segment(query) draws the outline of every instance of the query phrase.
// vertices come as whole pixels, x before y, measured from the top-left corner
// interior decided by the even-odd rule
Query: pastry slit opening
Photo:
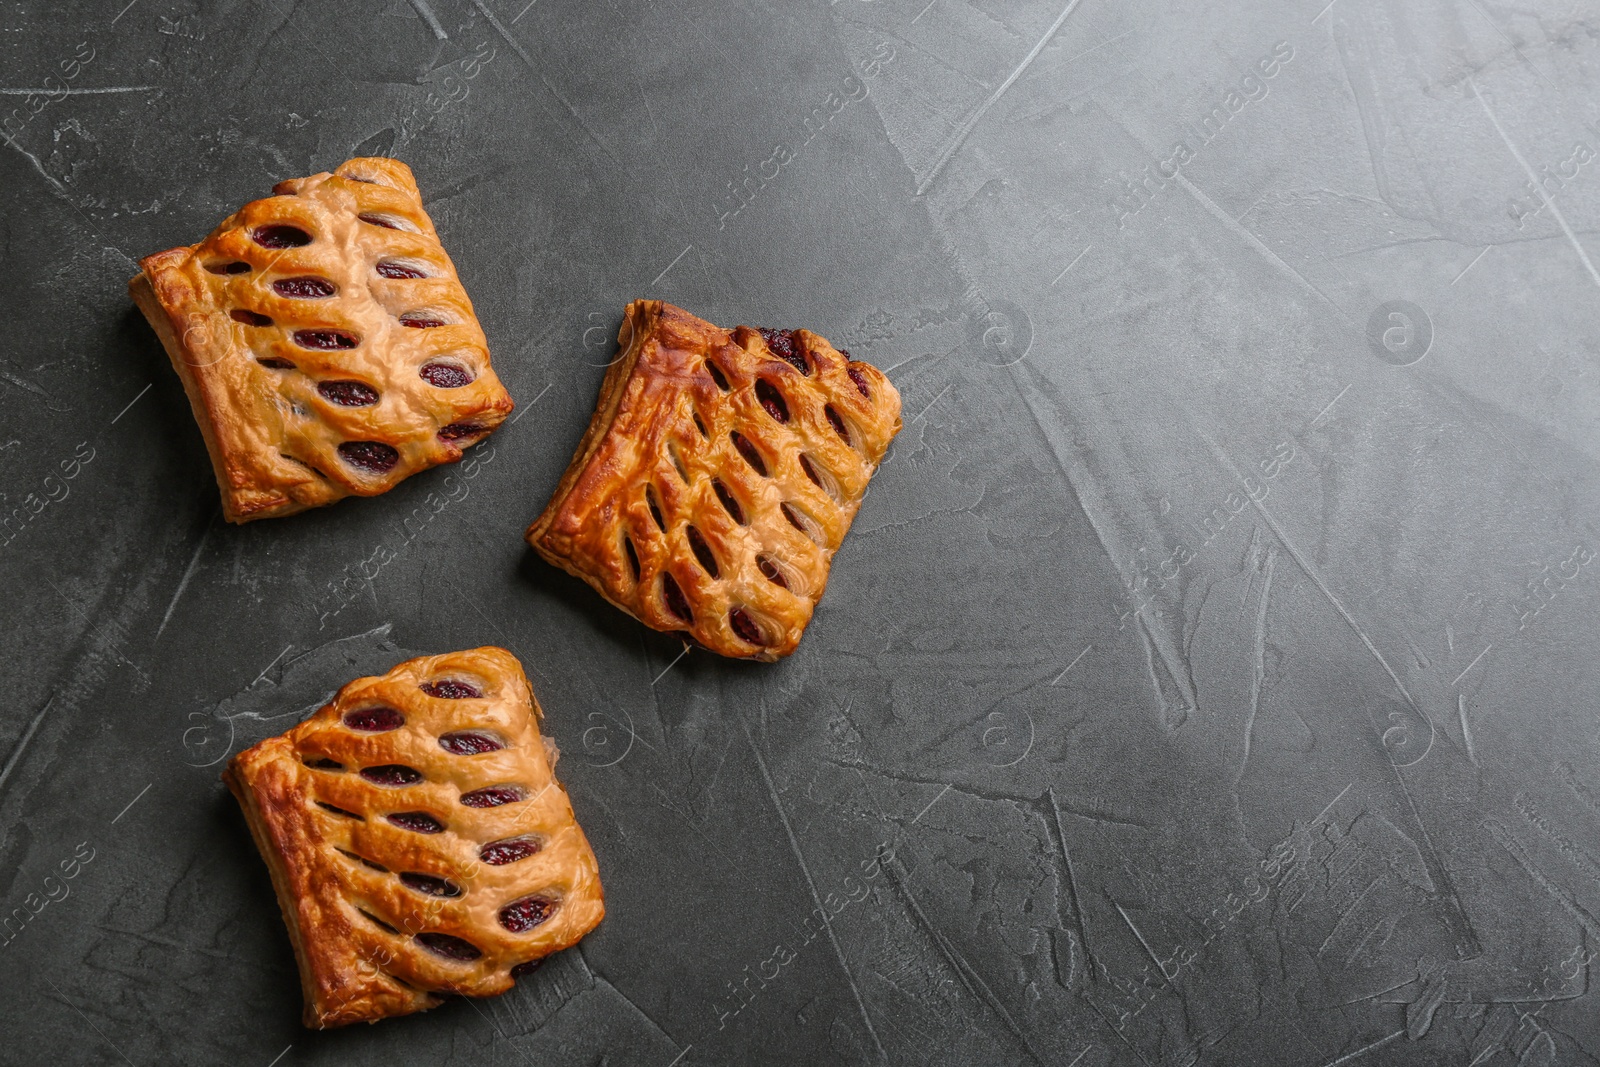
[[[376,272],[382,277],[392,279],[423,279],[429,277],[426,272],[418,268],[394,261],[380,261],[376,266]]]
[[[331,281],[318,277],[310,276],[283,279],[279,279],[273,282],[272,289],[281,296],[297,299],[318,299],[332,297],[337,289]]]
[[[752,616],[741,607],[734,607],[729,614],[729,623],[735,634],[747,643],[758,646],[764,646],[766,642],[760,626],[756,623]]]
[[[444,878],[416,872],[404,872],[399,875],[399,879],[403,885],[415,891],[426,895],[444,898],[453,898],[461,896],[463,892],[460,886]]]
[[[343,724],[350,729],[365,732],[383,732],[397,729],[405,724],[405,718],[398,710],[384,706],[377,706],[368,708],[346,712],[342,719]]]
[[[340,406],[351,407],[371,406],[379,401],[378,391],[363,382],[352,380],[331,380],[317,383],[317,392],[325,399]]]
[[[467,369],[455,363],[439,362],[431,362],[424,365],[419,371],[419,376],[436,388],[445,389],[462,388],[472,383],[475,379],[474,375]]]
[[[447,678],[418,685],[421,691],[432,697],[444,699],[477,699],[482,697],[482,691],[476,686],[463,680]]]
[[[366,821],[363,815],[320,801],[315,801],[316,806],[334,815],[359,821]]]
[[[828,469],[815,463],[806,452],[800,452],[799,461],[802,470],[810,481],[824,491],[836,503],[840,502],[842,494],[838,481]]]
[[[359,773],[361,778],[378,786],[397,787],[414,784],[423,780],[423,773],[406,765],[392,764],[363,768]]]
[[[424,310],[405,313],[397,319],[402,327],[425,329],[436,328],[451,324],[443,318],[437,316],[441,313]]]
[[[478,808],[496,807],[518,802],[526,798],[526,791],[519,785],[500,785],[482,788],[461,794],[459,800],[463,806]]]
[[[631,575],[635,584],[639,581],[641,574],[641,567],[639,557],[632,538],[624,533],[622,540]]]
[[[386,874],[390,873],[388,868],[351,851],[343,849],[335,849],[342,855],[351,860],[361,864],[375,871]]]
[[[474,442],[467,440],[489,432],[487,428],[469,423],[451,423],[440,429],[437,436],[444,441],[453,443],[465,441],[468,443],[458,446],[464,448]]]
[[[403,988],[417,992],[427,992],[419,987],[397,976],[390,972],[382,971],[383,976]],[[391,928],[392,932],[397,934],[400,932]]]
[[[381,212],[365,212],[358,215],[360,221],[380,227],[414,233],[420,233],[420,229],[408,219],[393,214]]]
[[[428,932],[417,934],[415,940],[425,948],[436,955],[452,960],[466,962],[475,960],[482,956],[482,951],[474,945],[462,938],[440,933]]]
[[[542,849],[542,840],[532,835],[522,835],[517,837],[490,842],[480,849],[479,857],[483,862],[496,866],[506,865],[538,854]]]
[[[658,529],[662,532],[666,533],[666,526],[657,494],[653,485],[647,485],[645,491],[646,500],[651,514]]]
[[[337,451],[341,458],[351,466],[372,474],[385,474],[398,463],[400,455],[397,449],[383,442],[367,441],[347,441],[338,446]]]
[[[816,520],[803,510],[785,501],[781,506],[781,511],[790,524],[820,546],[825,547],[825,542]]]
[[[329,480],[327,475],[320,469],[305,461],[297,457],[285,453],[279,452],[280,458],[293,463],[311,472],[311,473],[324,480]]]
[[[370,922],[377,927],[392,935],[398,935],[400,931],[395,927],[377,916],[371,912],[365,909],[357,908],[358,912]],[[407,983],[401,982],[402,986]],[[392,974],[387,976],[393,978]]]
[[[467,756],[477,755],[498,751],[506,747],[505,742],[499,737],[489,732],[480,730],[463,730],[443,734],[438,739],[439,746],[451,754]]]
[[[692,524],[685,527],[686,536],[691,549],[701,566],[711,578],[716,579],[720,577],[719,567],[716,559],[700,531]]]
[[[285,224],[259,226],[250,233],[251,239],[263,248],[274,249],[285,249],[304,246],[310,243],[313,238],[309,233],[298,227]]]
[[[681,589],[671,574],[663,573],[661,579],[663,600],[668,611],[677,618],[686,623],[693,624],[693,614]]]
[[[839,413],[830,403],[825,408],[825,414],[830,424],[838,436],[848,445],[854,447],[850,432]]]
[[[720,479],[713,479],[713,488],[722,506],[738,525],[746,525],[744,509]]]
[[[358,347],[359,339],[353,334],[339,329],[302,329],[294,332],[293,337],[296,344],[306,349],[331,351],[336,350],[349,350]]]
[[[441,832],[445,829],[444,825],[432,816],[425,812],[401,812],[388,814],[385,819],[391,824],[402,829],[417,833],[432,834]]]
[[[532,896],[515,901],[500,910],[499,919],[502,926],[512,933],[523,933],[531,930],[547,921],[557,908],[556,902],[540,896]]]
[[[766,477],[768,472],[765,461],[756,446],[743,435],[737,431],[733,431],[730,435],[733,444],[741,456],[759,476]]]
[[[788,583],[784,575],[771,558],[765,555],[757,556],[757,565],[763,576],[770,582],[782,588],[787,589]]]
[[[763,408],[772,418],[780,423],[788,423],[790,416],[788,406],[778,389],[763,377],[756,382],[755,391],[758,400]]]

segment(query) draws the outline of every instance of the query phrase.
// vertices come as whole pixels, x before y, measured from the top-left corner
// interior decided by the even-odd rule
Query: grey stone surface
[[[582,1064],[1519,1065],[1586,1064],[1600,1057],[1592,958],[1600,949],[1600,735],[1596,728],[1600,528],[1600,9],[1575,0],[1248,0],[1241,2],[371,0],[333,3],[70,0],[0,9],[0,221],[6,265],[0,309],[0,548],[7,694],[0,731],[0,1064]],[[294,722],[341,682],[412,655],[491,643],[523,658],[564,754],[560,770],[601,861],[610,913],[599,931],[502,998],[324,1035],[301,1029],[293,961],[264,870],[217,772],[223,756]],[[240,203],[357,154],[392,154],[412,165],[521,412],[465,465],[415,477],[387,496],[235,529],[223,524],[202,443],[165,355],[123,290],[138,256],[200,238]],[[519,533],[545,502],[588,417],[624,303],[664,297],[718,323],[811,327],[886,370],[904,395],[906,424],[837,560],[829,591],[797,655],[772,667],[722,661],[645,629],[531,555]]]

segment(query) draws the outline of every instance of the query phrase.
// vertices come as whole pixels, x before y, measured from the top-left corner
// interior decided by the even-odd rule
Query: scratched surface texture
[[[1600,10],[1580,0],[1250,0],[1241,3],[977,0],[341,0],[71,0],[0,8],[1,335],[0,531],[7,697],[0,730],[0,1064],[401,1064],[1460,1065],[1537,1067],[1600,1062],[1600,674],[1600,269]],[[526,663],[604,876],[610,914],[598,931],[499,998],[326,1034],[301,1029],[293,960],[265,873],[217,770],[227,755],[298,722],[343,682],[419,653],[502,644]],[[519,413],[462,465],[418,475],[385,496],[240,528],[223,524],[201,439],[165,355],[124,292],[138,256],[193,241],[274,183],[372,153],[408,161],[477,309]],[[887,371],[905,398],[905,424],[837,560],[829,590],[797,655],[771,667],[722,660],[640,627],[522,544],[586,424],[626,301],[665,298],[718,323],[810,327]]]

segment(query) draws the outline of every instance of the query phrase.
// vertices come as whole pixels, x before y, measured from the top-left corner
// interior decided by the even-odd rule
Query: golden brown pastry
[[[870,479],[900,426],[900,396],[882,372],[833,348],[824,338],[805,330],[722,329],[660,300],[630,303],[619,334],[620,353],[604,379],[595,414],[552,499],[525,536],[542,557],[591,584],[603,597],[657,630],[683,632],[710,650],[728,656],[770,661],[793,652],[826,585],[830,564],[855,515]]]
[[[250,202],[200,243],[147,256],[128,288],[160,337],[181,379],[207,443],[229,522],[287,515],[352,495],[375,496],[422,469],[459,460],[464,448],[486,437],[513,407],[490,365],[486,339],[405,164],[385,158],[356,158],[332,172],[280,183],[271,198]]]
[[[539,708],[517,659],[504,649],[487,647],[404,662],[385,675],[351,681],[330,704],[296,727],[233,757],[223,777],[239,800],[272,879],[299,964],[308,1028],[326,1028],[426,1010],[445,993],[486,996],[505,992],[536,960],[574,944],[602,920],[604,905],[595,857],[552,770],[556,749],[538,730]]]

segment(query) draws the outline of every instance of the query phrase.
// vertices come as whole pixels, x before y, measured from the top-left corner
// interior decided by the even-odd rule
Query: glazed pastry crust
[[[362,678],[343,687],[333,702],[298,726],[233,757],[223,777],[240,802],[254,838],[268,866],[299,965],[306,1027],[322,1029],[424,1010],[439,1004],[441,992],[488,997],[513,986],[512,968],[573,945],[600,922],[605,910],[595,857],[552,770],[555,750],[538,732],[539,709],[516,658],[503,649],[487,647],[408,661],[381,677]],[[501,908],[532,895],[554,904],[550,917],[524,933],[513,932],[500,922]],[[465,730],[484,732],[506,743],[499,751],[453,755],[438,744],[440,734]],[[479,857],[484,844],[528,836],[541,843],[538,853],[494,866]],[[367,733],[347,726],[344,715],[381,707],[398,710],[406,719],[399,729]],[[494,807],[467,807],[460,796],[488,786],[519,786],[524,799]],[[421,771],[422,780],[406,785],[378,785],[361,777],[361,769],[397,765]],[[439,933],[463,940],[482,954],[463,961],[431,951],[422,941]],[[483,695],[479,699],[433,697],[418,687],[445,679],[468,682]],[[386,814],[427,813],[444,826],[441,832],[421,833],[392,824]],[[402,882],[402,873],[443,879],[461,892],[453,897],[430,895]],[[334,760],[342,769],[309,765],[318,760]]]
[[[595,413],[549,504],[525,535],[544,559],[589,583],[610,602],[657,630],[683,632],[708,649],[730,657],[772,661],[794,651],[826,585],[831,559],[849,529],[871,477],[901,426],[899,393],[880,371],[833,348],[824,338],[808,331],[724,330],[664,301],[636,301],[628,305],[618,339],[622,350],[604,379]],[[791,347],[791,359],[773,347]]]
[[[182,383],[207,444],[229,522],[287,515],[353,495],[378,495],[417,471],[461,459],[463,449],[492,432],[513,407],[491,366],[485,335],[427,214],[409,167],[393,159],[357,158],[328,173],[278,183],[274,196],[247,204],[198,245],[175,248],[146,257],[129,285],[131,295],[159,336]],[[372,442],[395,449],[399,456],[386,471],[356,464],[338,451],[345,442]],[[327,382],[357,382],[375,392],[376,403],[342,406],[317,389]],[[295,227],[312,237],[308,245],[266,248],[251,236],[272,225]],[[441,388],[420,377],[422,367],[440,362],[473,375],[465,386]],[[316,278],[335,289],[330,296],[288,296],[273,283]],[[351,348],[308,348],[295,339],[303,331],[338,332]],[[404,268],[425,277],[385,277],[378,264]],[[400,317],[444,323],[430,328],[404,327]]]

